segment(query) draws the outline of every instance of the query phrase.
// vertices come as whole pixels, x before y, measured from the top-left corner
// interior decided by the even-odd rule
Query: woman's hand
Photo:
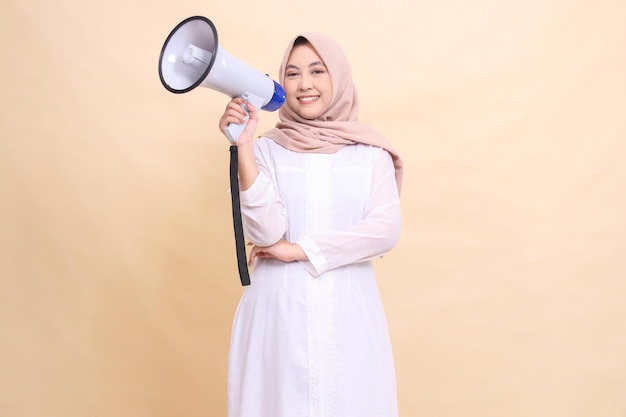
[[[255,245],[250,253],[249,266],[253,265],[256,258],[271,258],[286,262],[290,262],[300,260],[307,260],[308,258],[302,249],[298,244],[289,242],[283,239],[282,239],[273,245],[266,247],[260,247]],[[248,244],[252,246],[252,243]]]
[[[259,114],[257,108],[253,105],[240,97],[235,97],[227,105],[224,113],[219,121],[219,128],[221,132],[225,134],[227,126],[232,123],[241,124],[247,120],[247,124],[237,142],[232,144],[241,147],[252,144],[255,132],[257,127]],[[244,110],[241,106],[245,104],[249,114],[247,117]]]
[[[224,113],[219,121],[219,130],[226,135],[226,129],[230,123],[240,124],[244,123],[247,119],[247,123],[237,142],[230,144],[237,146],[239,182],[241,191],[247,190],[254,182],[258,175],[258,169],[255,156],[253,143],[254,139],[254,135],[258,122],[258,109],[253,105],[240,97],[232,98],[227,105]],[[242,105],[245,104],[249,114],[247,117]]]

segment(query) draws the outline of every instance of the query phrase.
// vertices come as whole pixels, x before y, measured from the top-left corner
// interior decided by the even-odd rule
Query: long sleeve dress
[[[251,187],[240,194],[245,236],[256,245],[268,246],[282,238],[301,245],[309,261],[284,262],[273,259],[257,259],[251,274],[251,285],[245,288],[234,318],[229,359],[228,402],[229,417],[397,417],[396,381],[392,351],[384,312],[371,261],[389,251],[398,242],[401,226],[400,205],[391,156],[380,148],[361,144],[349,145],[332,154],[292,152],[264,137],[255,142],[255,152],[260,173]]]

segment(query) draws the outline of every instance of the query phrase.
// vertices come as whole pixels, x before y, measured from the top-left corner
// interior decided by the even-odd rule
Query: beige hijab
[[[296,113],[287,105],[283,105],[279,111],[279,121],[275,127],[262,135],[270,138],[282,146],[293,151],[302,152],[334,153],[346,145],[358,143],[363,143],[383,148],[391,154],[394,163],[397,185],[400,192],[402,177],[402,161],[399,155],[391,146],[387,139],[371,127],[358,121],[359,100],[348,61],[338,44],[327,36],[317,33],[305,33],[294,38],[285,52],[279,71],[280,83],[284,82],[285,69],[296,40],[301,37],[306,39],[317,52],[325,64],[332,82],[333,94],[329,107],[318,119],[312,120],[304,119]]]

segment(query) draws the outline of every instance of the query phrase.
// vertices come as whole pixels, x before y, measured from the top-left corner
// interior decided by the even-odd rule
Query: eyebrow
[[[320,61],[315,61],[308,65],[308,67],[312,67],[320,65],[325,67],[324,63]],[[299,69],[299,67],[293,64],[290,64],[286,66],[286,69]]]

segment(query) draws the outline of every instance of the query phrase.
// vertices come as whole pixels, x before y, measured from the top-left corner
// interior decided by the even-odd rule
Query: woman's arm
[[[219,122],[219,129],[226,135],[226,129],[230,123],[242,124],[247,118],[242,106],[245,102],[249,114],[246,125],[237,142],[232,144],[238,147],[238,170],[240,193],[240,200],[244,232],[247,238],[256,244],[266,246],[274,244],[282,238],[287,228],[286,211],[273,183],[268,166],[262,159],[257,159],[254,136],[258,121],[259,115],[256,107],[240,98],[234,98],[228,104],[224,113]]]
[[[367,261],[382,256],[394,247],[399,240],[401,231],[401,213],[399,197],[395,177],[395,171],[391,157],[387,152],[383,151],[375,162],[373,173],[372,184],[369,198],[363,219],[346,230],[329,232],[305,237],[296,242],[303,250],[308,260],[302,263],[312,275],[317,276],[329,270],[353,263]]]
[[[260,170],[253,184],[246,190],[240,193],[241,208],[244,231],[247,238],[255,245],[266,247],[274,244],[284,237],[288,224],[287,210],[282,200],[279,195],[274,182],[270,176],[269,170],[264,167],[262,159],[258,160]]]
[[[268,247],[254,246],[250,254],[249,266],[253,265],[256,258],[268,258],[277,259],[286,262],[291,262],[300,260],[304,261],[308,259],[303,249],[298,244],[289,242],[283,239],[281,239],[276,243]]]
[[[250,256],[250,265],[258,258],[274,258],[285,262],[300,261],[312,275],[317,276],[329,270],[349,264],[367,261],[381,256],[393,248],[399,240],[401,228],[401,215],[399,197],[395,177],[395,170],[390,155],[383,151],[375,163],[370,195],[363,219],[346,230],[336,231],[305,237],[295,242],[289,242],[283,239],[271,245],[255,245]]]

